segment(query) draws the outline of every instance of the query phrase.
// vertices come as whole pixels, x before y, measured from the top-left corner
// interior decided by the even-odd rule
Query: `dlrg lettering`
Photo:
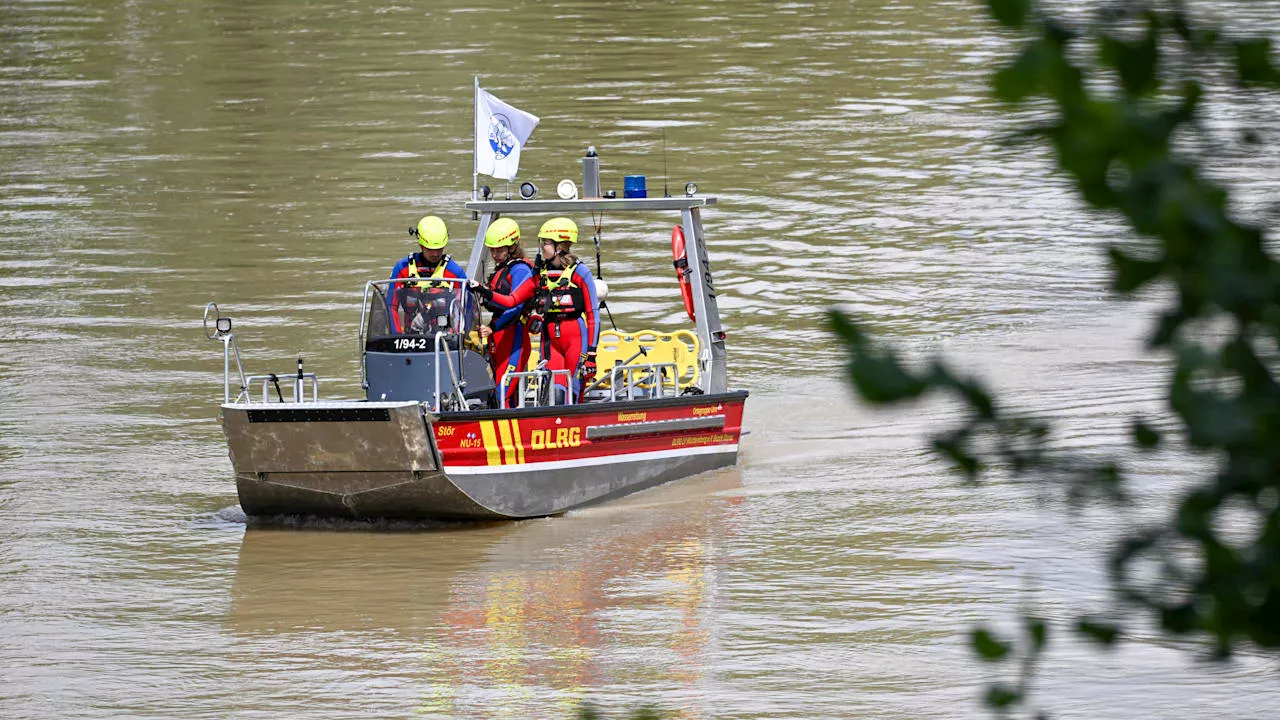
[[[581,427],[561,427],[547,430],[535,430],[531,431],[530,446],[532,450],[557,449],[581,446]]]

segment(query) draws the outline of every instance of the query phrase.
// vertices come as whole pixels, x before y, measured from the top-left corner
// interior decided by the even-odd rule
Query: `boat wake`
[[[219,510],[208,515],[196,518],[193,523],[197,526],[213,528],[228,528],[234,526],[239,527],[246,526],[247,518],[239,505],[232,505]]]

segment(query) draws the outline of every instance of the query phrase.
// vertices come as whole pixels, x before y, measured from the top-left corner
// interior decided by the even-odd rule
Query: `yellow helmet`
[[[446,247],[449,238],[445,223],[437,216],[428,215],[422,218],[411,233],[417,237],[419,245],[428,249],[441,249]]]
[[[491,248],[510,246],[519,241],[520,233],[517,223],[509,218],[499,218],[490,225],[485,234],[484,241],[485,246]]]
[[[576,223],[567,217],[557,217],[547,221],[541,227],[537,238],[553,240],[557,242],[564,242],[575,243],[578,238],[578,229]]]

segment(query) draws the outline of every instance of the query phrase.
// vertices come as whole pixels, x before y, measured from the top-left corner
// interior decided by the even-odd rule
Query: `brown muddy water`
[[[1009,481],[967,489],[925,450],[924,434],[950,417],[942,404],[887,414],[856,406],[840,382],[840,355],[820,325],[827,307],[842,304],[916,354],[942,350],[987,375],[1011,403],[1063,419],[1062,442],[1085,454],[1111,454],[1135,412],[1163,418],[1164,363],[1139,348],[1152,300],[1111,301],[1100,249],[1122,228],[1081,210],[1040,150],[1000,144],[1014,122],[989,99],[985,77],[1009,48],[971,2],[450,3],[0,0],[0,716],[7,718],[566,717],[586,698],[612,713],[650,703],[680,718],[983,718],[978,696],[993,674],[967,651],[967,629],[985,619],[1007,628],[1028,607],[1063,625],[1080,610],[1109,604],[1103,559],[1117,525],[1156,515],[1167,492],[1203,472],[1204,462],[1174,451],[1134,464],[1138,508],[1069,513],[1055,497]],[[212,299],[234,318],[249,372],[285,371],[300,350],[329,398],[359,396],[356,338],[361,288],[410,250],[405,229],[428,211],[447,219],[460,257],[475,227],[461,206],[470,194],[472,77],[505,100],[541,117],[520,170],[548,193],[592,143],[602,152],[605,186],[620,189],[623,174],[647,174],[651,193],[662,187],[664,130],[670,187],[693,180],[721,202],[705,219],[729,342],[731,385],[752,390],[740,466],[554,519],[397,532],[245,527],[216,415],[222,389],[220,347],[202,338],[199,312]],[[1246,654],[1228,664],[1207,664],[1137,622],[1133,641],[1103,654],[1057,633],[1036,686],[1055,717],[1191,718],[1269,716],[1280,700],[1274,663]],[[602,241],[614,315],[624,328],[679,328],[682,315],[664,222],[605,218]],[[1242,212],[1259,211],[1280,186],[1280,166],[1227,155],[1216,170],[1242,187]],[[1274,36],[1280,29],[1273,3],[1211,4]],[[1214,123],[1277,122],[1274,111],[1217,106]]]

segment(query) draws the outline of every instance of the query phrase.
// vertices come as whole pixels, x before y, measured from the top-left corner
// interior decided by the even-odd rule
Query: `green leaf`
[[[1121,481],[1121,474],[1117,465],[1108,462],[1102,464],[1095,469],[1091,475],[1094,483],[1098,485],[1100,489],[1108,493],[1115,495],[1119,493],[1119,485]]]
[[[965,400],[977,415],[984,420],[990,420],[996,417],[996,407],[991,400],[991,396],[977,383],[966,383],[960,388],[964,393]]]
[[[993,634],[984,628],[977,628],[972,632],[971,643],[973,648],[984,661],[997,662],[1002,660],[1010,653],[1011,646],[995,638]]]
[[[978,459],[968,452],[965,446],[967,434],[963,432],[955,432],[948,436],[933,438],[933,449],[951,460],[958,470],[970,481],[975,481],[981,469],[981,465]]]
[[[1159,432],[1140,420],[1135,420],[1132,427],[1134,440],[1142,449],[1153,449],[1159,446],[1161,439]]]
[[[1108,251],[1115,273],[1113,280],[1113,287],[1117,292],[1126,293],[1133,292],[1155,279],[1161,276],[1165,269],[1165,262],[1161,260],[1143,260],[1132,257],[1116,246],[1110,246]]]
[[[1013,103],[1020,102],[1040,91],[1044,83],[1044,77],[1049,65],[1050,53],[1043,39],[1028,44],[1014,62],[1000,70],[995,77],[993,89],[996,97],[1003,101]]]
[[[1165,312],[1161,314],[1155,326],[1155,330],[1148,342],[1150,347],[1161,347],[1173,344],[1178,335],[1180,330],[1189,318],[1187,313],[1184,309],[1179,309]]]
[[[839,311],[831,310],[828,314],[828,320],[833,331],[842,341],[850,355],[849,371],[855,389],[863,399],[875,403],[890,403],[917,397],[930,387],[927,381],[914,375],[904,367],[893,353],[875,348],[869,339],[857,324]]]
[[[1186,605],[1160,609],[1159,613],[1161,620],[1162,627],[1172,633],[1179,635],[1191,632],[1200,626],[1203,619],[1193,606]]]
[[[865,335],[857,325],[843,313],[833,309],[828,311],[828,320],[833,331],[849,348],[859,348],[867,344],[867,339]]]
[[[1181,10],[1175,10],[1172,14],[1169,24],[1177,36],[1183,40],[1194,44],[1195,37],[1187,16],[1185,12]]]
[[[1077,624],[1077,631],[1086,637],[1096,642],[1105,646],[1110,646],[1115,643],[1119,636],[1119,631],[1115,626],[1086,619],[1080,619]]]
[[[1030,5],[1029,0],[988,0],[988,5],[992,15],[1002,26],[1012,29],[1018,29],[1023,26],[1029,13]]]
[[[1155,89],[1158,83],[1158,74],[1157,69],[1159,54],[1154,28],[1137,42],[1127,42],[1113,37],[1104,37],[1101,42],[1101,55],[1105,63],[1116,70],[1120,76],[1123,89],[1131,96],[1142,96]]]
[[[1271,58],[1271,42],[1269,38],[1253,38],[1234,43],[1236,58],[1236,67],[1241,84],[1250,85],[1268,84],[1280,85],[1280,74],[1272,63]]]
[[[988,707],[995,709],[1004,709],[1017,702],[1021,699],[1021,694],[1014,689],[1006,685],[1000,684],[996,684],[989,687],[986,694],[985,701]]]
[[[1044,646],[1047,640],[1047,626],[1045,622],[1038,618],[1029,617],[1025,619],[1027,632],[1029,638],[1031,642],[1031,649],[1033,653],[1038,653]]]
[[[876,403],[890,403],[917,397],[928,388],[927,384],[909,373],[893,355],[864,351],[856,352],[851,364],[851,374],[856,389],[865,400]]]

